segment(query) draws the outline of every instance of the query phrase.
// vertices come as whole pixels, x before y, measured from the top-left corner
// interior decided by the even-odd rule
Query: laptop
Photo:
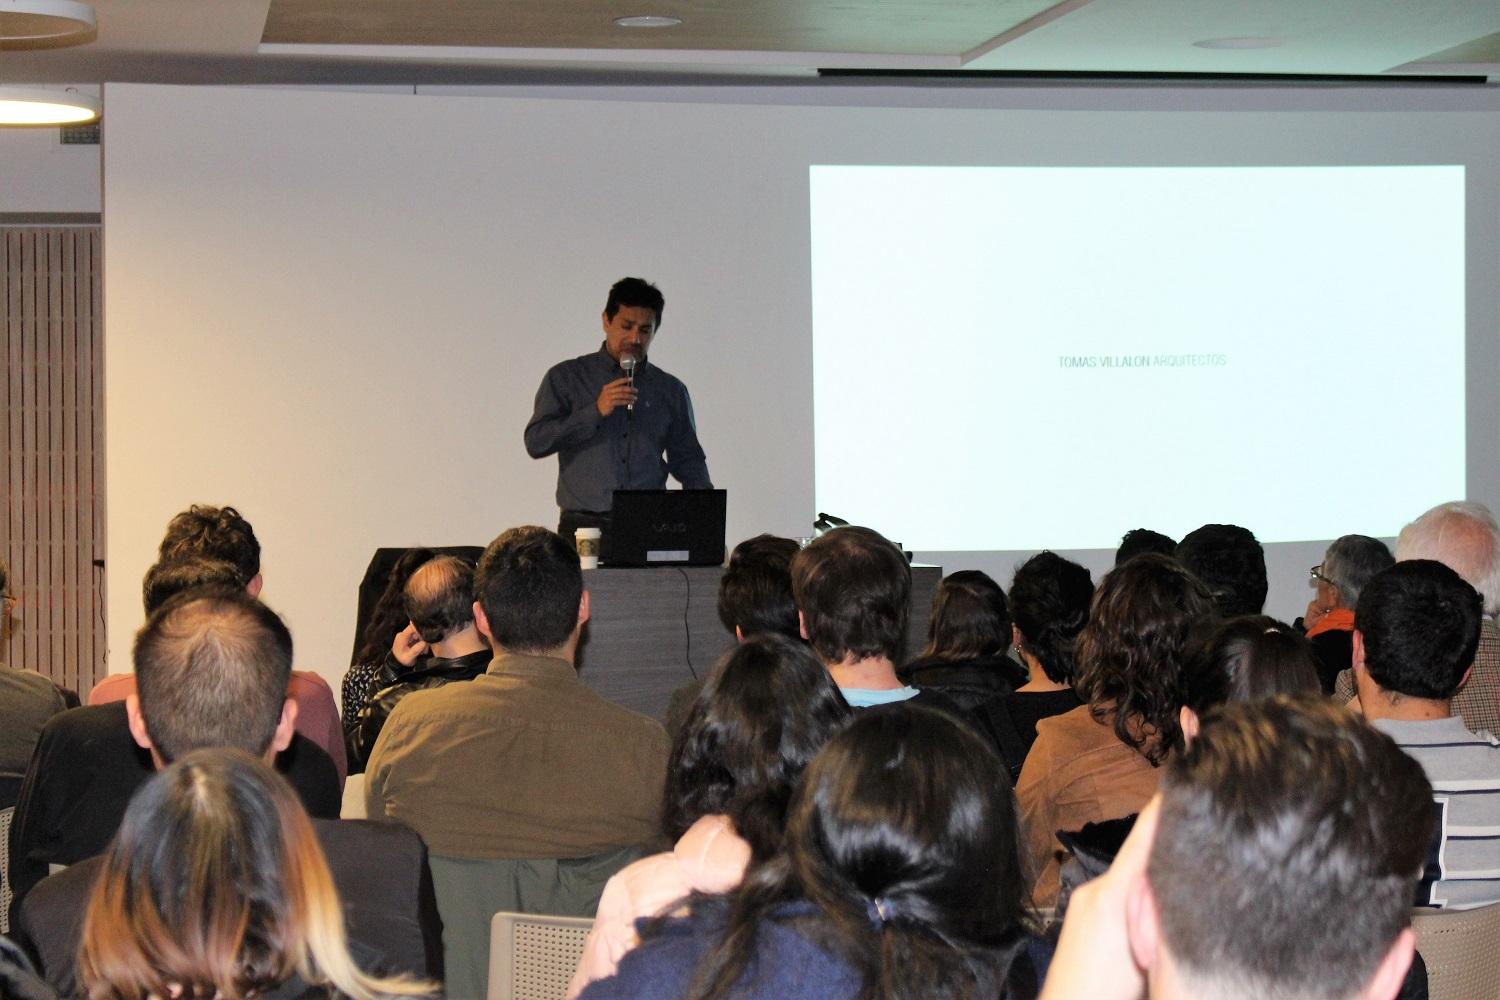
[[[720,566],[724,561],[727,491],[718,490],[618,490],[614,492],[610,524],[601,537],[601,563],[607,566],[620,567],[665,565]]]

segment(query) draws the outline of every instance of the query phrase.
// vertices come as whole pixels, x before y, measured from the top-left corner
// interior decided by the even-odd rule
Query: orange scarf
[[[1333,631],[1353,631],[1355,615],[1353,611],[1345,608],[1336,608],[1325,614],[1318,623],[1307,630],[1306,637],[1311,638],[1323,633]]]

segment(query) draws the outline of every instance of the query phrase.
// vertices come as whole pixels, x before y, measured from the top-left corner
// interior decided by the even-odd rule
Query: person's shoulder
[[[128,719],[124,702],[113,702],[100,705],[87,705],[65,710],[51,717],[43,727],[41,737],[45,742],[107,739],[112,736],[130,739]]]

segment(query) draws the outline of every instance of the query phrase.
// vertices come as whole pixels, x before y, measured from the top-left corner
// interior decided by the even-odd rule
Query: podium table
[[[591,596],[591,619],[585,628],[578,661],[581,680],[609,700],[661,720],[673,690],[697,676],[705,676],[734,641],[717,617],[717,594],[723,567],[653,567],[649,568],[603,568],[584,572],[584,583]],[[939,566],[913,566],[911,621],[908,636],[908,656],[915,655],[925,643],[932,597],[943,574]]]

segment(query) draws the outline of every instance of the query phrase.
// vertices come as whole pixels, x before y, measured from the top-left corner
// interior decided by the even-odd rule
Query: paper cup
[[[596,527],[579,527],[575,533],[575,542],[580,561],[580,567],[585,570],[598,568],[599,563],[599,553],[601,534],[601,529]]]

